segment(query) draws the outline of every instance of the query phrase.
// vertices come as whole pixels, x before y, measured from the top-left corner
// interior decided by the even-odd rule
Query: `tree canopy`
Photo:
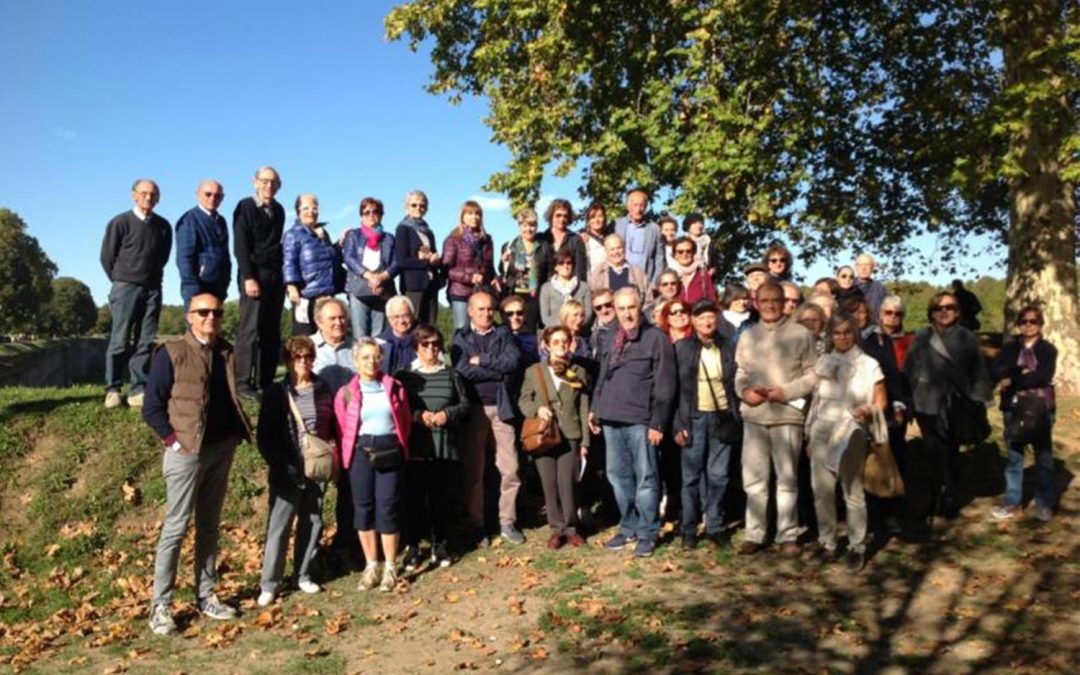
[[[797,247],[806,261],[851,247],[889,254],[896,269],[916,260],[908,244],[918,233],[936,234],[939,247],[925,263],[950,271],[978,233],[1014,247],[1007,233],[1027,217],[1017,201],[1024,178],[1050,179],[1057,188],[1037,198],[1056,204],[1035,228],[1058,242],[1041,261],[1066,294],[1076,292],[1076,192],[1080,169],[1080,133],[1073,114],[1080,91],[1080,8],[1068,0],[918,0],[903,3],[656,0],[568,3],[561,0],[414,0],[395,7],[385,20],[387,37],[430,48],[434,70],[427,90],[455,101],[466,95],[487,98],[493,139],[510,150],[510,163],[492,175],[486,188],[506,193],[517,207],[535,200],[546,171],[562,176],[580,170],[581,195],[615,205],[629,185],[657,190],[674,212],[701,211],[714,223],[726,266],[759,255],[764,243],[778,236]],[[1013,292],[1014,304],[1042,293],[1046,279]],[[1010,280],[1038,263],[1029,256],[1010,262]],[[1076,320],[1075,298],[1064,314]]]
[[[42,306],[50,300],[52,293],[51,281],[57,270],[56,266],[43,251],[36,238],[29,235],[24,221],[14,211],[0,207],[0,333],[31,332],[37,327]]]
[[[94,327],[98,317],[98,311],[89,288],[85,283],[70,277],[60,277],[52,280],[52,295],[47,310],[42,317],[42,328],[57,337],[64,337],[84,335]]]

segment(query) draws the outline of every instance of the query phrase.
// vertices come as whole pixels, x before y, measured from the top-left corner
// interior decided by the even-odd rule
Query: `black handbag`
[[[1014,400],[1010,422],[1005,429],[1006,440],[1011,444],[1025,445],[1035,443],[1049,431],[1049,408],[1045,399],[1041,396],[1029,395],[1017,395]]]
[[[949,396],[947,418],[947,429],[949,438],[958,445],[974,445],[982,442],[990,436],[992,430],[989,423],[987,409],[984,403],[973,399],[955,389]]]
[[[382,448],[368,447],[363,448],[372,467],[377,471],[390,471],[399,468],[403,460],[403,455],[401,446],[396,442],[393,444]]]

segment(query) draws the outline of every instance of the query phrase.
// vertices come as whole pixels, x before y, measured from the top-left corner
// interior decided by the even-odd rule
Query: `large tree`
[[[89,288],[86,284],[77,279],[69,277],[60,277],[52,280],[52,295],[46,311],[41,314],[42,327],[54,336],[61,337],[84,335],[93,328],[98,318],[98,311]]]
[[[41,248],[36,238],[29,235],[24,221],[14,212],[5,208],[0,208],[0,333],[33,332],[38,325],[39,314],[52,295],[51,281],[58,269]]]
[[[510,149],[510,164],[492,176],[486,188],[507,193],[516,205],[536,200],[544,173],[581,172],[581,195],[614,203],[628,184],[657,189],[673,210],[701,209],[715,223],[726,266],[756,255],[764,242],[779,236],[796,245],[806,261],[847,248],[868,248],[889,254],[895,267],[916,262],[908,243],[918,234],[934,234],[940,248],[922,262],[946,271],[958,266],[976,234],[987,234],[1009,245],[1009,304],[1037,298],[1048,304],[1048,334],[1062,350],[1061,379],[1076,388],[1080,371],[1076,293],[1076,195],[1080,138],[1074,114],[1080,74],[1080,10],[1070,0],[916,0],[905,3],[664,0],[569,2],[561,0],[416,0],[396,7],[385,20],[388,37],[430,47],[434,71],[428,90],[457,100],[466,95],[486,97],[494,140]]]

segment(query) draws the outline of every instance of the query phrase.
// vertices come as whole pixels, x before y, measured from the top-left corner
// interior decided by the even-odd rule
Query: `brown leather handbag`
[[[533,366],[541,391],[544,403],[553,413],[551,420],[546,421],[537,416],[524,418],[521,430],[521,444],[524,451],[530,454],[541,454],[557,447],[562,443],[562,436],[557,424],[541,363]]]

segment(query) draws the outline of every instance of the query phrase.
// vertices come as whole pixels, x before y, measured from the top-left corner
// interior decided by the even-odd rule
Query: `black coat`
[[[672,432],[686,431],[689,440],[691,434],[691,419],[697,415],[698,405],[698,371],[703,343],[695,334],[680,340],[675,344],[675,351],[678,374],[678,400]],[[736,395],[734,383],[736,368],[734,342],[717,333],[714,337],[715,344],[720,348],[722,369],[722,384],[730,411],[737,416],[739,400]]]
[[[1057,351],[1055,346],[1041,337],[1033,346],[1038,367],[1033,371],[1025,374],[1017,363],[1021,346],[1021,339],[1017,338],[1005,344],[991,365],[991,375],[995,383],[1007,378],[1011,381],[1009,387],[1002,389],[1000,407],[1004,411],[1012,410],[1014,395],[1019,391],[1052,386],[1056,370]]]
[[[288,385],[284,382],[275,382],[266,389],[262,399],[256,434],[258,449],[269,467],[269,483],[286,487],[298,487],[305,484],[302,453],[298,443],[298,428],[287,399]],[[314,383],[317,410],[327,410],[333,416],[333,393],[325,382],[316,377]],[[326,427],[320,422],[319,427],[334,429],[332,418]]]

